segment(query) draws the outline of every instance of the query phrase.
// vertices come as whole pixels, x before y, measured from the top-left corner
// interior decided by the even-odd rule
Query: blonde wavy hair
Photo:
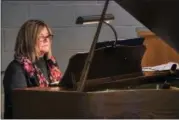
[[[52,35],[52,31],[47,24],[44,23],[46,22],[39,20],[29,20],[27,21],[21,26],[16,39],[15,48],[15,55],[21,55],[27,57],[33,62],[35,62],[40,56],[40,52],[37,46],[37,44],[38,36],[43,28],[46,27],[50,35]],[[49,59],[52,55],[52,51],[50,46],[50,49],[48,53],[47,52],[47,56]],[[51,41],[50,42],[51,44]]]

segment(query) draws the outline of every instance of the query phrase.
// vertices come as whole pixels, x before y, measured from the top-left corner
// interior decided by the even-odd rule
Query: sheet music
[[[168,63],[155,66],[145,67],[142,68],[143,71],[157,71],[170,70],[173,64],[176,64],[177,66],[177,68],[175,69],[179,70],[179,63],[173,62],[168,62]]]

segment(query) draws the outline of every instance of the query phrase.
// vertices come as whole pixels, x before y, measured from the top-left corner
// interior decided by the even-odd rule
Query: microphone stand
[[[91,65],[94,54],[94,52],[99,36],[101,29],[104,19],[108,6],[109,2],[109,0],[106,0],[105,3],[102,13],[97,29],[94,37],[93,42],[91,46],[90,51],[85,62],[84,69],[83,67],[82,73],[80,77],[79,83],[77,87],[77,91],[80,92],[82,92],[84,89],[85,84],[88,74],[90,66]]]

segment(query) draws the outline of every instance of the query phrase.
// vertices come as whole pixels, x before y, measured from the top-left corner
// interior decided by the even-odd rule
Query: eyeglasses
[[[46,40],[52,40],[54,35],[51,34],[47,36],[39,36],[38,39],[40,42],[44,42]]]

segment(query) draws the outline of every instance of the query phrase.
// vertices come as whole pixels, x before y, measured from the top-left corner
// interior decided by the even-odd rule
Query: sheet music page
[[[177,66],[177,68],[175,69],[179,70],[179,63],[171,62],[167,62],[169,63],[159,65],[157,66],[143,67],[142,70],[145,71],[157,71],[170,70],[173,64],[176,64]]]

